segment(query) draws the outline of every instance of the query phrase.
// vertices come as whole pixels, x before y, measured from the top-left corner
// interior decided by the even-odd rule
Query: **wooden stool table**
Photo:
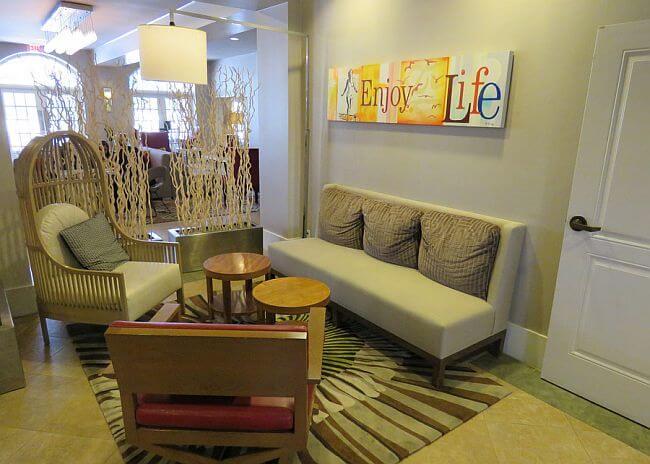
[[[252,253],[229,253],[215,256],[207,259],[203,264],[203,268],[206,279],[207,293],[211,319],[214,319],[214,311],[223,313],[227,323],[231,323],[233,314],[250,314],[256,312],[256,307],[252,297],[253,284],[252,279],[257,277],[264,276],[268,277],[271,267],[271,262],[269,258],[263,255]],[[213,287],[213,279],[222,280],[223,296],[222,301],[215,301]],[[233,292],[231,288],[231,281],[241,281],[245,281],[245,289]]]
[[[275,314],[296,315],[309,313],[311,307],[325,307],[330,301],[330,289],[323,283],[314,279],[298,277],[286,277],[265,281],[256,286],[252,292],[258,311],[258,321],[265,315],[266,323],[275,323]]]

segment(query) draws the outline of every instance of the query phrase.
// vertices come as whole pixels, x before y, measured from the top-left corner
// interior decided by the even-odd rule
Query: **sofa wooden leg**
[[[435,388],[439,388],[443,387],[444,383],[444,379],[445,369],[446,364],[444,360],[435,359],[433,365],[432,380],[432,384]]]
[[[505,339],[505,334],[492,342],[487,348],[489,353],[495,357],[497,357],[503,352],[503,348]]]
[[[44,343],[47,346],[51,345],[50,344],[49,331],[48,333],[47,321],[45,317],[39,315],[41,329]]]
[[[340,327],[340,315],[338,310],[335,306],[331,305],[328,308],[330,311],[332,319],[332,323],[336,328]]]

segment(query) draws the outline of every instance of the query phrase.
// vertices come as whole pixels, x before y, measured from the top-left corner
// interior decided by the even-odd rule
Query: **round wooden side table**
[[[285,277],[266,281],[259,284],[253,289],[253,296],[258,309],[258,321],[265,312],[266,323],[275,323],[275,314],[294,315],[309,313],[311,307],[325,307],[330,301],[330,289],[323,283],[314,279],[299,277]]]
[[[253,284],[252,279],[257,277],[264,276],[268,277],[271,267],[271,262],[269,258],[263,255],[252,253],[227,253],[208,258],[203,264],[203,268],[206,279],[207,293],[211,319],[214,319],[214,311],[223,313],[226,322],[231,324],[233,314],[250,314],[256,312],[256,306],[252,297]],[[221,301],[214,299],[213,278],[222,281],[223,297]],[[241,281],[245,281],[244,289],[232,292],[231,281]]]

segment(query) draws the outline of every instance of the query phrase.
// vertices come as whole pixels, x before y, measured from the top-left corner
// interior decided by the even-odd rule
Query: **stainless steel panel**
[[[169,229],[169,235],[180,245],[181,265],[182,272],[194,272],[202,269],[202,263],[209,257],[220,254],[234,252],[242,252],[263,253],[263,227],[256,227],[226,231],[220,231],[183,235],[179,234],[177,229]]]

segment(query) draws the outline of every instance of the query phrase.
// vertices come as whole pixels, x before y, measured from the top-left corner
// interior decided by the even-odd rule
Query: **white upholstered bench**
[[[430,279],[416,269],[382,261],[371,256],[363,250],[346,247],[317,238],[291,240],[274,243],[268,248],[274,272],[279,275],[311,277],[322,281],[330,287],[333,312],[345,311],[355,315],[430,361],[434,367],[433,384],[441,385],[446,365],[482,348],[487,348],[495,353],[500,351],[503,343],[525,230],[524,225],[519,223],[339,185],[326,185],[324,191],[334,188],[367,198],[391,204],[406,205],[421,211],[438,211],[482,220],[499,227],[500,237],[493,265],[486,299],[464,293]]]

